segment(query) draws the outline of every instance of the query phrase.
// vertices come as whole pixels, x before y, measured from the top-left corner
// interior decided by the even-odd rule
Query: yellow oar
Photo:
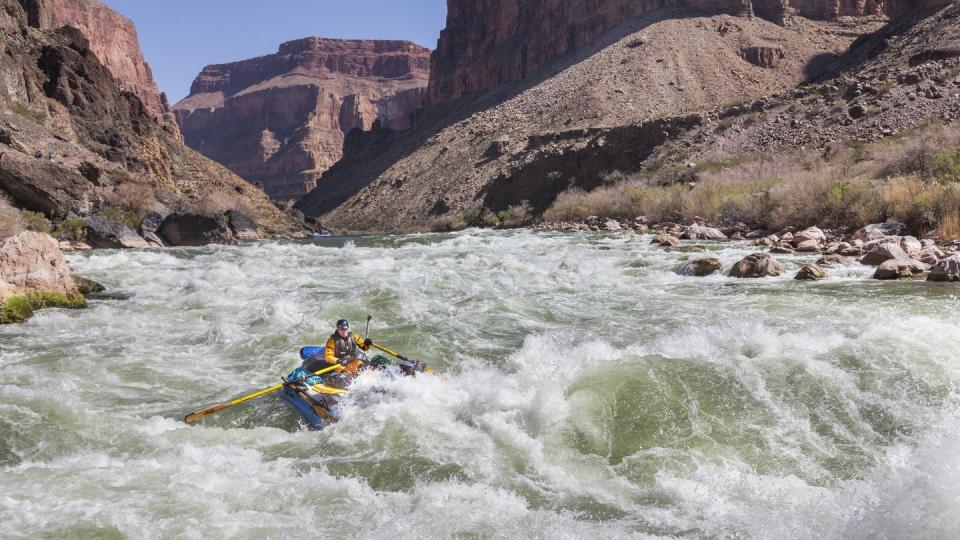
[[[388,349],[377,344],[374,344],[371,346],[398,359],[409,364],[415,364],[415,362],[406,357]],[[438,374],[434,370],[427,368],[424,371],[429,374],[434,375]]]
[[[282,383],[229,402],[218,404],[195,412],[185,417],[185,422],[191,424],[204,417],[256,398],[272,393],[284,387]],[[332,371],[345,369],[340,365],[337,365],[315,372],[314,375],[319,376]]]

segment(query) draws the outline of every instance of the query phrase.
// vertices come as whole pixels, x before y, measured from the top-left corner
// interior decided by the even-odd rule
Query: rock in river
[[[825,279],[827,275],[826,271],[818,265],[813,264],[804,266],[797,274],[795,277],[796,280],[809,281],[813,281]]]
[[[907,278],[924,273],[929,267],[923,263],[909,258],[902,258],[898,259],[893,259],[885,261],[879,265],[874,275],[874,279],[885,280],[890,280],[902,278]]]
[[[734,265],[729,274],[731,277],[740,278],[759,278],[771,276],[777,276],[782,274],[783,270],[782,266],[777,260],[767,253],[755,253],[748,256]]]
[[[716,258],[704,258],[702,259],[697,259],[689,262],[681,269],[680,274],[686,276],[704,277],[719,272],[722,268],[722,262]]]

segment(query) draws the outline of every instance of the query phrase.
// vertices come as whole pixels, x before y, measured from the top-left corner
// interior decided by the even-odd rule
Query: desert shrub
[[[19,211],[13,207],[8,198],[4,195],[0,194],[0,240],[15,235],[24,230],[26,225]]]
[[[960,147],[950,152],[944,152],[935,156],[932,168],[932,176],[938,180],[944,182],[956,182],[960,181]]]
[[[27,210],[22,213],[23,219],[28,230],[49,234],[51,233],[52,229],[51,223],[42,213]]]
[[[101,210],[100,214],[107,219],[124,225],[132,229],[136,230],[142,221],[144,214],[138,212],[133,210],[126,210],[118,207],[110,206],[106,206]]]
[[[45,125],[46,121],[45,115],[28,107],[27,106],[17,102],[10,102],[8,105],[9,110],[29,120],[41,125]]]
[[[513,205],[502,211],[497,213],[498,222],[501,227],[510,228],[515,228],[527,225],[533,221],[534,217],[529,201],[523,201],[518,205]]]
[[[960,185],[955,183],[945,184],[923,181],[917,174],[889,179],[882,191],[887,217],[906,223],[918,231],[938,230],[943,220],[955,217],[960,211]]]
[[[955,148],[960,146],[960,130],[955,126],[945,126],[933,124],[910,131],[903,136],[878,143],[874,146],[873,158],[880,165],[879,172],[887,176],[904,175],[918,173],[924,178],[930,178],[934,176],[934,169],[938,158],[943,152],[945,148]]]
[[[741,221],[760,227],[808,226],[814,224],[830,227],[857,227],[888,219],[903,221],[919,232],[939,230],[942,236],[949,237],[960,211],[960,150],[944,152],[942,148],[960,148],[960,130],[956,126],[926,126],[872,145],[835,143],[820,151],[800,150],[780,155],[705,161],[698,166],[699,182],[690,183],[662,173],[672,167],[662,166],[657,173],[631,179],[626,175],[618,176],[627,180],[587,192],[576,189],[561,193],[543,217],[549,221],[580,220],[592,215],[616,218],[630,218],[642,215],[653,221],[687,221],[700,217],[712,222]],[[911,170],[906,174],[889,174],[895,170]],[[932,175],[942,180],[932,182]]]
[[[61,240],[74,241],[80,242],[86,240],[86,230],[87,220],[76,216],[69,216],[57,224],[54,234],[55,237]]]
[[[960,240],[960,212],[945,216],[941,219],[937,229],[938,237],[942,240]]]
[[[137,183],[128,180],[122,181],[109,193],[105,197],[109,204],[114,207],[141,215],[141,216],[151,211],[156,210],[159,205],[153,189],[148,185]]]

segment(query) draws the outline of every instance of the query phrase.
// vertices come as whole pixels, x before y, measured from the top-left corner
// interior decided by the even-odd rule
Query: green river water
[[[960,538],[960,329],[956,318],[960,286],[915,281],[888,283],[869,280],[872,270],[854,263],[833,270],[823,283],[794,282],[794,272],[817,257],[785,256],[786,276],[759,280],[680,277],[674,270],[698,255],[653,248],[646,236],[470,231],[455,234],[281,242],[156,251],[99,251],[67,256],[73,270],[129,298],[93,301],[86,311],[43,310],[25,325],[0,327],[0,537],[5,538],[831,538]],[[337,318],[349,318],[360,333],[367,313],[374,315],[370,334],[377,342],[427,362],[445,376],[394,380],[368,373],[356,382],[340,424],[314,432],[272,395],[187,426],[181,418],[192,410],[274,384],[297,365],[300,345],[322,344]],[[755,249],[745,242],[707,246],[728,267]]]

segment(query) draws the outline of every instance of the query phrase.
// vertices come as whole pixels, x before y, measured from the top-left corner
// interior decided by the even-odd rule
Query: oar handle
[[[400,354],[390,350],[377,344],[371,345],[375,348],[392,356],[406,362],[411,362],[408,358]]]

